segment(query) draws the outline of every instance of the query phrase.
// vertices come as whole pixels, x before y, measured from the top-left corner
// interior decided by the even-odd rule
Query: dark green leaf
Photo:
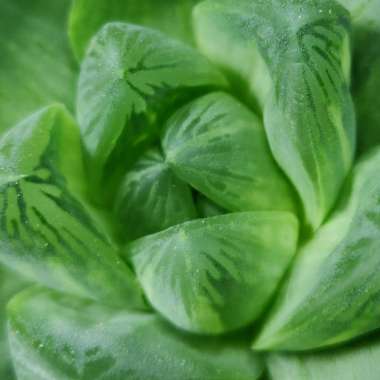
[[[232,211],[267,210],[277,210],[294,211],[293,196],[291,186],[273,159],[266,140],[264,128],[258,118],[244,106],[229,95],[222,93],[212,93],[196,100],[182,108],[169,119],[163,141],[163,147],[168,164],[180,178],[221,206]]]
[[[248,212],[230,214],[188,222],[171,228],[163,232],[139,239],[127,246],[126,253],[132,260],[139,280],[150,303],[167,319],[177,326],[191,332],[217,334],[243,327],[253,321],[260,315],[276,288],[295,252],[298,232],[298,221],[292,214],[283,212]]]
[[[258,356],[250,352],[244,343],[238,340],[198,338],[185,335],[172,329],[153,314],[108,309],[102,306],[45,290],[31,289],[16,297],[9,306],[10,327],[9,331],[12,353],[19,380],[34,380],[38,379],[59,380],[210,380],[258,380],[262,372],[262,366]]]
[[[335,203],[343,181],[351,167],[355,146],[355,123],[354,110],[348,86],[350,70],[349,14],[334,1],[246,0],[211,0],[200,4],[195,8],[194,17],[198,45],[207,56],[221,66],[240,74],[257,96],[264,107],[264,123],[272,151],[278,163],[296,187],[303,203],[307,223],[314,229],[319,226]],[[214,43],[217,35],[218,43]]]
[[[132,240],[150,234],[157,232],[177,224],[196,218],[197,214],[192,197],[191,189],[188,185],[177,178],[166,163],[158,150],[154,149],[146,153],[127,174],[123,181],[115,207],[115,214],[117,215],[121,225],[121,232],[124,238]]]
[[[268,349],[301,350],[326,346],[346,341],[380,327],[380,190],[380,150],[378,149],[358,163],[350,180],[346,186],[343,198],[330,219],[300,251],[289,277],[269,318],[254,345],[255,348]]]
[[[145,124],[147,128],[157,121],[157,116],[181,100],[187,99],[195,91],[224,84],[224,80],[220,73],[201,55],[187,46],[151,29],[124,23],[110,23],[103,27],[93,40],[81,67],[78,98],[78,117],[88,158],[90,174],[95,186],[102,179],[104,167],[123,136],[123,131],[136,124]],[[122,161],[125,151],[114,161]]]
[[[127,266],[120,260],[116,249],[110,241],[97,215],[85,200],[85,176],[82,165],[81,146],[79,130],[67,111],[61,105],[54,105],[37,112],[4,134],[0,141],[0,260],[6,265],[13,268],[29,278],[53,288],[116,304],[141,305],[141,297],[137,283]]]

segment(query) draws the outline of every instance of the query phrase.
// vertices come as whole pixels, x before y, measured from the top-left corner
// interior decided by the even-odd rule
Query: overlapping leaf
[[[266,140],[264,128],[257,117],[244,106],[229,95],[222,93],[212,93],[196,100],[180,109],[169,119],[163,141],[163,147],[167,162],[177,175],[216,203],[225,208],[232,211],[267,210],[277,210],[294,211],[292,188],[273,159]]]
[[[274,349],[300,350],[320,347],[340,343],[380,327],[380,278],[378,274],[380,266],[380,178],[378,174],[380,166],[380,150],[378,149],[362,159],[355,169],[352,179],[348,183],[342,200],[331,218],[301,250],[291,272],[290,277],[282,292],[276,305],[257,340],[253,346],[257,348]]]
[[[127,246],[126,252],[131,259],[140,282],[150,303],[163,315],[175,325],[192,332],[216,334],[240,328],[252,322],[260,315],[276,288],[295,252],[298,232],[297,220],[292,214],[284,212],[247,212],[230,214],[188,222],[168,229],[160,233],[141,238]]]
[[[124,179],[119,192],[115,207],[115,212],[120,222],[121,234],[127,239],[131,240],[160,231],[177,224],[196,218],[197,215],[190,188],[187,184],[178,179],[166,163],[158,150],[154,149],[144,154]]]
[[[70,297],[62,296],[46,290],[31,289],[16,297],[11,303],[9,308],[10,326],[9,331],[12,353],[16,367],[18,380],[34,380],[38,379],[61,380],[123,380],[127,379],[142,380],[232,380],[256,380],[261,376],[262,368],[259,358],[249,351],[243,341],[235,340],[191,337],[177,332],[165,324],[156,315],[109,309],[102,306]]]
[[[123,144],[123,130],[126,134],[131,126],[137,124],[145,124],[146,128],[155,123],[159,114],[174,105],[192,96],[193,92],[210,87],[224,85],[224,80],[220,73],[203,57],[199,53],[183,44],[151,29],[124,23],[111,23],[104,26],[94,38],[81,67],[78,94],[78,117],[88,158],[89,168],[92,180],[97,185],[102,178],[104,168],[117,144]],[[123,160],[124,150],[114,160],[113,170]]]
[[[82,165],[81,147],[78,128],[62,106],[57,105],[46,108],[34,114],[7,132],[0,140],[0,259],[4,264],[17,270],[29,278],[53,288],[116,304],[131,305],[142,305],[138,285],[129,269],[120,259],[97,216],[84,200],[85,184],[85,177]]]
[[[86,48],[91,38],[98,30],[104,24],[111,21],[125,21],[154,28],[162,31],[171,36],[185,41],[189,43],[193,42],[191,26],[191,9],[199,0],[171,0],[170,3],[153,0],[130,0],[126,1],[122,0],[74,0],[72,10],[70,15],[69,32],[73,48],[76,55],[80,60],[83,56]]]
[[[351,166],[355,147],[355,123],[354,110],[348,86],[350,70],[349,15],[335,1],[306,1],[272,0],[246,1],[225,0],[217,1],[209,0],[197,6],[194,13],[195,26],[198,44],[203,52],[221,66],[241,75],[255,92],[264,108],[264,122],[272,151],[278,163],[287,174],[297,189],[305,210],[306,221],[314,230],[320,225],[335,202],[343,181]],[[215,35],[221,42],[215,45]]]

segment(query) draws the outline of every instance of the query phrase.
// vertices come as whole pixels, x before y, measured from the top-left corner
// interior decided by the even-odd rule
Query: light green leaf
[[[239,340],[201,338],[188,336],[172,329],[153,314],[108,309],[102,306],[45,290],[31,289],[16,297],[9,306],[9,331],[12,353],[19,380],[34,380],[38,379],[59,380],[181,380],[258,380],[262,372],[262,365],[259,357],[249,351],[244,342]]]
[[[28,284],[16,274],[7,270],[0,265],[0,379],[5,380],[11,380],[15,378],[12,364],[8,345],[8,341],[6,329],[6,305],[11,297],[12,297]]]
[[[104,24],[111,21],[125,21],[154,28],[162,31],[169,35],[177,38],[189,43],[193,43],[193,39],[190,20],[192,8],[199,0],[171,0],[170,4],[164,1],[150,0],[74,0],[70,16],[69,27],[69,33],[73,49],[78,59],[82,59],[86,48],[91,38],[100,28]]]
[[[378,380],[380,377],[380,344],[379,337],[377,336],[371,339],[367,339],[362,342],[339,349],[331,349],[327,351],[301,354],[270,354],[267,359],[267,363],[272,380],[357,380],[361,379],[370,380]]]
[[[378,274],[380,265],[380,179],[379,175],[380,161],[380,150],[378,149],[359,162],[346,186],[343,198],[330,219],[301,250],[293,266],[289,279],[285,285],[273,310],[260,335],[254,344],[254,348],[267,349],[301,350],[327,346],[345,341],[380,327],[380,278]]]
[[[278,210],[293,211],[294,207],[292,190],[287,180],[273,159],[266,140],[264,128],[258,118],[244,106],[229,95],[222,93],[212,93],[196,100],[182,108],[169,119],[163,141],[163,148],[169,165],[179,177],[222,207],[232,211],[267,210]]]
[[[75,83],[78,70],[71,55],[65,29],[70,0],[0,0],[0,134],[39,108],[47,105],[54,101],[64,102],[71,110],[74,104]]]
[[[126,247],[126,255],[131,259],[140,282],[150,303],[167,319],[177,326],[191,332],[217,334],[237,329],[247,325],[256,319],[263,311],[283,275],[295,252],[298,232],[298,224],[296,219],[291,213],[277,212],[248,212],[230,214],[189,222],[170,228],[165,231],[139,239]]]
[[[158,114],[167,112],[169,108],[210,87],[224,85],[224,80],[220,73],[204,58],[196,51],[154,30],[134,25],[122,23],[110,23],[103,27],[94,38],[81,67],[77,108],[79,122],[88,158],[90,174],[94,184],[98,185],[102,177],[104,168],[116,146],[123,143],[123,134],[135,124],[145,124],[147,128],[158,121]],[[123,161],[123,153],[118,157],[113,157],[113,162]]]
[[[177,224],[196,218],[197,215],[190,187],[176,177],[164,160],[161,153],[157,149],[153,149],[144,154],[132,169],[125,177],[121,186],[115,206],[115,214],[119,217],[121,232],[125,238],[131,240],[160,231]]]
[[[298,190],[305,212],[306,221],[314,230],[319,226],[333,206],[343,181],[351,166],[355,148],[355,124],[354,109],[348,87],[350,68],[349,14],[334,1],[300,1],[278,0],[269,1],[225,0],[216,1],[210,0],[196,6],[194,14],[196,34],[199,47],[208,57],[220,65],[241,74],[264,106],[264,123],[271,148],[276,160]],[[215,36],[221,39],[221,43],[215,44]]]
[[[0,261],[31,279],[50,287],[115,304],[142,305],[137,283],[127,266],[120,260],[116,249],[107,237],[105,229],[96,214],[84,199],[85,190],[79,130],[67,111],[61,105],[55,105],[37,112],[7,132],[0,140]]]

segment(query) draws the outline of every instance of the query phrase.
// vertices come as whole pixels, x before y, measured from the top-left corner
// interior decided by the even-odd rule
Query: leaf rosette
[[[0,50],[6,58],[0,64],[0,308],[0,377],[5,379],[92,380],[172,380],[316,380],[379,379],[380,282],[378,278],[380,244],[379,117],[377,100],[380,54],[377,38],[380,32],[379,0],[342,1],[326,0],[176,0],[171,2],[103,0],[51,1],[58,6],[5,0],[0,5],[1,33]],[[8,20],[23,17],[17,32]],[[65,11],[68,15],[67,26],[58,21]],[[50,35],[58,42],[51,47]],[[26,66],[25,53],[32,58]]]

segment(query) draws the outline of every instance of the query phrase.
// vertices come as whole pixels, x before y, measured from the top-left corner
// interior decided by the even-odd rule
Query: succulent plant
[[[1,0],[0,5],[0,325],[0,378],[24,380],[378,380],[380,376],[380,217],[380,44],[380,0],[164,0],[73,0]]]

